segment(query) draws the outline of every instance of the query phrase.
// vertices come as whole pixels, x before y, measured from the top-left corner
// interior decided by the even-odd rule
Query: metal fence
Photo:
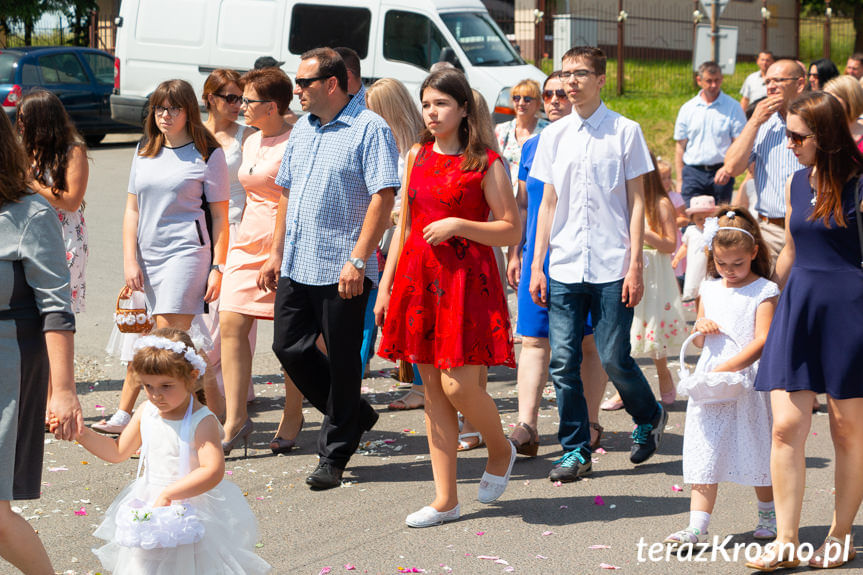
[[[112,18],[99,16],[95,11],[90,14],[88,27],[76,34],[75,29],[64,15],[58,14],[57,18],[62,24],[58,26],[36,27],[32,30],[29,45],[40,46],[88,46],[101,49],[113,53],[116,34],[116,28]],[[22,47],[28,44],[23,25],[17,24],[12,24],[6,34],[0,33],[0,48]]]

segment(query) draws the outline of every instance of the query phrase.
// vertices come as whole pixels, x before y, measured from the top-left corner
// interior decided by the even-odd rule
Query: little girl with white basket
[[[131,377],[143,388],[149,401],[137,409],[117,440],[86,429],[76,440],[93,454],[109,462],[122,462],[141,447],[137,478],[123,490],[106,511],[105,519],[93,534],[109,542],[95,551],[105,569],[115,574],[158,575],[262,574],[270,572],[270,566],[254,552],[257,539],[256,519],[238,487],[224,479],[224,457],[221,446],[222,428],[215,416],[196,399],[195,391],[206,370],[206,361],[185,331],[164,327],[138,339],[130,366]]]
[[[663,542],[672,545],[707,543],[709,519],[714,507],[720,481],[754,486],[758,502],[758,524],[753,535],[756,539],[772,539],[777,535],[770,474],[771,418],[769,394],[753,390],[754,378],[779,295],[778,285],[766,279],[770,273],[769,253],[761,237],[758,226],[747,210],[726,207],[718,208],[715,217],[707,218],[703,229],[707,248],[707,277],[700,287],[700,302],[693,332],[681,350],[681,366],[678,393],[689,396],[685,424],[683,452],[684,482],[692,484],[689,526],[668,536]],[[682,360],[689,341],[704,348],[694,372],[690,374]]]

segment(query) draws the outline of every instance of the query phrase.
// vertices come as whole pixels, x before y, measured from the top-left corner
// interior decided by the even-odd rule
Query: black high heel
[[[244,457],[247,457],[248,453],[248,446],[250,437],[253,430],[253,424],[251,419],[247,419],[247,420],[237,433],[228,442],[224,441],[221,443],[224,455],[228,456],[234,448],[238,446],[239,442],[242,441],[244,448]]]
[[[276,436],[270,441],[270,449],[274,455],[287,454],[295,447],[297,438],[304,425],[304,416],[301,416],[301,420],[300,425],[294,438],[292,439],[286,439]]]

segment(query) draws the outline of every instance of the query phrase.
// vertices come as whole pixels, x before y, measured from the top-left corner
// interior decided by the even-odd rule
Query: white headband
[[[153,347],[168,350],[183,356],[185,360],[191,364],[199,373],[199,377],[203,376],[206,371],[206,362],[200,356],[193,347],[189,347],[184,343],[180,341],[174,341],[164,337],[158,336],[148,335],[139,338],[134,345],[135,351],[148,347]]]
[[[705,243],[710,251],[712,251],[712,244],[715,237],[719,230],[733,230],[741,232],[749,236],[755,242],[754,236],[748,231],[742,228],[731,226],[718,226],[718,217],[709,217],[705,219],[703,235]],[[730,210],[725,213],[728,218],[733,220],[737,215],[734,211]]]

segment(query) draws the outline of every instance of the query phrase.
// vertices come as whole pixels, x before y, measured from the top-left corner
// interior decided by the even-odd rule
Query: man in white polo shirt
[[[548,475],[552,481],[574,481],[592,471],[588,415],[580,373],[582,329],[588,312],[592,315],[596,343],[602,363],[636,425],[630,459],[634,464],[646,461],[658,448],[667,417],[636,362],[631,358],[629,336],[634,308],[643,296],[643,255],[644,207],[642,175],[654,169],[639,125],[606,108],[599,94],[605,82],[606,57],[601,50],[593,47],[573,47],[563,56],[561,78],[575,113],[548,126],[541,135],[530,175],[544,183],[544,193],[539,212],[530,291],[536,304],[549,307],[550,371],[556,392],[560,422],[558,437],[565,453]],[[548,286],[542,266],[548,249],[550,253]]]
[[[674,138],[676,142],[675,165],[678,176],[677,187],[688,207],[692,197],[703,195],[713,196],[716,205],[731,203],[734,181],[730,179],[721,185],[714,181],[715,174],[722,166],[726,152],[731,144],[740,134],[746,122],[746,118],[738,102],[721,91],[723,76],[720,68],[714,61],[707,61],[698,66],[697,81],[701,91],[681,106],[674,127]]]
[[[775,62],[775,58],[772,52],[768,51],[763,51],[758,54],[756,62],[758,70],[750,74],[744,81],[740,91],[741,96],[740,105],[744,113],[750,105],[767,96],[767,90],[764,82],[768,68]]]

